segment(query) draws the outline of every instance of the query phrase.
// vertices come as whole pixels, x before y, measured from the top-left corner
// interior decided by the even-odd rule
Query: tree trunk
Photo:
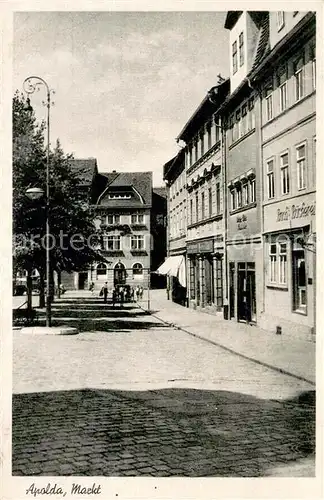
[[[30,313],[32,309],[32,279],[31,272],[32,271],[28,270],[27,275],[26,286],[27,284],[27,307],[28,313]]]
[[[55,286],[54,281],[54,273],[52,267],[50,270],[50,277],[49,282],[50,280],[49,286],[50,286],[49,290],[50,300],[51,304],[54,300],[54,290]]]
[[[60,298],[61,296],[61,271],[57,271],[57,297]]]
[[[40,272],[39,280],[40,278],[39,285],[40,286],[39,293],[39,307],[41,308],[45,308],[45,281],[44,272],[42,269]]]

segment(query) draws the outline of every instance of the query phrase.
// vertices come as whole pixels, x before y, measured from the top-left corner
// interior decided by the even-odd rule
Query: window
[[[232,69],[234,75],[236,73],[238,68],[237,65],[237,41],[235,41],[232,45]]]
[[[131,238],[131,250],[140,250],[144,249],[144,236],[142,235],[132,235]]]
[[[281,68],[277,76],[277,80],[279,89],[279,108],[280,112],[283,112],[287,107],[287,72],[286,68]]]
[[[217,117],[214,117],[215,129],[215,143],[218,143],[220,140],[220,133],[221,127],[219,121]]]
[[[297,146],[296,151],[297,173],[297,180],[298,190],[300,190],[306,188],[306,146],[304,143],[303,145]]]
[[[271,159],[267,161],[267,179],[268,195],[268,199],[270,199],[274,198],[275,194],[274,172],[274,161],[275,160]]]
[[[195,161],[199,160],[198,159],[198,140],[196,140],[195,143],[194,148],[195,146]]]
[[[293,278],[294,306],[294,310],[297,312],[306,313],[307,299],[306,273],[305,258],[305,253],[303,249],[293,250],[293,260],[292,264],[293,268]]]
[[[208,140],[207,138],[208,144],[208,151],[211,148],[212,144],[211,127],[211,123],[208,123],[207,126],[207,134]]]
[[[255,186],[255,179],[251,179],[249,184],[250,190],[250,194],[249,199],[250,197],[250,203],[254,203],[256,199]]]
[[[97,266],[96,270],[97,272],[97,276],[102,275],[106,275],[107,273],[107,268],[106,264],[102,263],[99,263]]]
[[[279,243],[279,284],[287,284],[287,243]]]
[[[201,194],[201,215],[202,217],[200,218],[204,219],[205,217],[205,194],[203,191]]]
[[[303,69],[304,63],[303,64],[303,59],[301,56],[294,64],[294,68],[295,88],[295,97],[296,101],[300,100],[303,97],[304,93]]]
[[[193,200],[191,197],[190,202],[190,224],[193,224]]]
[[[239,60],[240,68],[244,63],[244,39],[243,32],[241,32],[239,36]]]
[[[232,190],[231,191],[231,204],[232,210],[235,210],[236,208],[236,193],[234,189]]]
[[[277,279],[277,273],[276,275],[277,267],[277,245],[275,244],[270,244],[269,246],[270,250],[269,255],[269,279],[270,283],[276,283]]]
[[[198,222],[199,216],[199,206],[198,193],[197,191],[195,196],[196,208],[196,222]]]
[[[312,89],[315,90],[316,88],[316,53],[315,46],[312,46],[310,49],[310,56],[312,67]]]
[[[237,190],[237,206],[238,208],[242,207],[242,187],[240,183],[237,187],[236,192]]]
[[[213,188],[209,187],[208,192],[208,197],[209,213],[209,217],[213,216],[212,215],[212,189]]]
[[[247,182],[246,181],[243,185],[243,203],[244,205],[248,205],[249,203],[249,186]]]
[[[216,185],[216,213],[219,214],[220,212],[220,185],[219,181]]]
[[[204,154],[204,136],[203,131],[200,136],[201,150],[201,156],[205,155]]]
[[[132,214],[131,217],[131,223],[134,224],[143,224],[144,222],[144,215],[142,214]]]
[[[120,215],[114,215],[112,214],[107,216],[107,224],[109,225],[116,224],[120,224]]]
[[[289,160],[288,153],[284,154],[280,156],[281,177],[281,191],[283,195],[288,194],[289,192]]]
[[[266,120],[268,121],[272,119],[273,117],[273,87],[272,83],[267,85],[265,92],[266,106]]]
[[[113,194],[109,194],[109,199],[129,199],[131,198],[131,194],[129,193],[111,193]]]
[[[247,120],[248,119],[247,112],[247,104],[245,104],[242,106],[242,110],[241,127],[241,136],[243,136],[247,133],[248,129],[248,125]]]
[[[190,145],[189,148],[189,165],[191,166],[193,162],[192,147],[192,145]]]
[[[104,238],[105,244],[105,249],[108,250],[120,250],[121,246],[120,245],[120,236],[118,235],[109,235],[111,236],[107,236]]]
[[[249,111],[248,116],[248,131],[253,130],[255,127],[255,115],[254,104],[254,100],[253,96],[250,100],[249,98],[248,107]]]
[[[143,267],[141,263],[136,263],[132,266],[133,276],[139,277],[138,276],[143,276]]]
[[[269,283],[276,283],[280,285],[287,285],[287,242],[277,242],[275,243],[270,243],[269,248]]]
[[[284,27],[285,21],[285,15],[284,11],[277,11],[277,30],[279,31]]]
[[[239,127],[238,122],[236,118],[236,117],[233,118],[234,124],[233,122],[232,137],[232,141],[235,142],[239,137]]]

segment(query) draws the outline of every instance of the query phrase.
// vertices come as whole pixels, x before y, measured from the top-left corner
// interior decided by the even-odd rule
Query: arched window
[[[97,276],[102,275],[106,275],[107,273],[107,268],[106,264],[102,263],[99,263],[97,266],[96,271],[97,269]]]
[[[133,276],[136,276],[143,275],[143,267],[141,263],[135,263],[133,266]]]

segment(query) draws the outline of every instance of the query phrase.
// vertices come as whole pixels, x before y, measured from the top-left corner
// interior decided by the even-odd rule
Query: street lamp
[[[49,87],[45,80],[37,76],[30,76],[23,81],[23,88],[27,94],[33,94],[36,90],[38,91],[40,86],[45,86],[47,95],[47,102],[45,103],[47,110],[47,135],[46,158],[46,284],[46,326],[51,327],[51,306],[50,283],[50,250],[49,239],[50,235],[49,214],[50,199],[49,186],[49,158],[50,136],[50,114],[51,96]],[[44,191],[40,188],[28,188],[25,194],[31,199],[35,200],[39,199],[44,195]]]

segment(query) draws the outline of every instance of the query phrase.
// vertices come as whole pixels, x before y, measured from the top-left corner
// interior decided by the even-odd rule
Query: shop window
[[[294,310],[297,312],[306,313],[307,299],[306,274],[305,258],[305,254],[304,250],[294,250],[293,253],[293,281],[294,303]]]
[[[275,188],[274,169],[274,161],[275,160],[271,159],[267,161],[267,179],[268,195],[268,199],[271,199],[275,197]]]
[[[285,23],[285,12],[283,11],[277,11],[277,30],[279,31],[284,27]]]
[[[237,71],[238,67],[237,54],[237,41],[235,41],[232,45],[232,66],[233,76]]]
[[[281,178],[281,191],[283,195],[289,194],[290,189],[289,176],[289,158],[288,153],[283,153],[280,157]]]
[[[306,146],[307,145],[303,144],[296,147],[296,151],[297,173],[297,180],[298,190],[306,189]]]
[[[132,268],[133,273],[133,277],[134,276],[138,277],[143,276],[143,267],[141,263],[135,263]]]
[[[295,100],[298,101],[304,96],[304,77],[303,73],[304,73],[303,67],[304,69],[304,64],[303,57],[300,57],[294,64],[294,69],[295,91]]]
[[[276,283],[277,279],[277,245],[275,244],[270,244],[269,249],[270,247],[269,258],[269,279],[270,283]]]
[[[244,35],[242,31],[239,36],[239,61],[240,67],[243,66],[244,62]]]

